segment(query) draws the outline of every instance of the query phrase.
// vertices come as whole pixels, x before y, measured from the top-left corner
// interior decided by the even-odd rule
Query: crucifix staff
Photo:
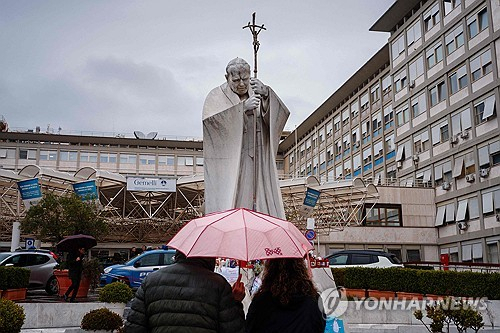
[[[253,113],[253,170],[253,210],[256,211],[257,209],[256,194],[257,196],[257,170],[258,172],[257,163],[257,139],[258,141],[257,132],[257,121],[258,111],[256,108]],[[256,13],[254,12],[252,15],[252,25],[250,22],[245,26],[241,29],[249,28],[252,34],[253,38],[254,60],[254,78],[257,78],[257,54],[260,46],[260,42],[258,40],[258,36],[261,31],[266,29],[263,24],[258,26],[255,22]]]

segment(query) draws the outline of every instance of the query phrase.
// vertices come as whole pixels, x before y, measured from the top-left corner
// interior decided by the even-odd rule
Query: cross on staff
[[[261,31],[266,29],[264,26],[264,24],[260,25],[256,25],[255,20],[256,14],[255,11],[252,15],[252,25],[249,21],[246,26],[242,27],[242,29],[249,28],[253,36],[254,59],[254,78],[257,78],[257,54],[260,46],[260,42],[258,40],[258,36]]]

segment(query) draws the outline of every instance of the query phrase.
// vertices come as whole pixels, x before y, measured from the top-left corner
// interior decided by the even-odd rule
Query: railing
[[[451,262],[447,265],[440,262],[428,261],[415,261],[411,262],[405,262],[404,266],[409,268],[426,269],[442,270],[459,271],[468,271],[490,273],[495,272],[500,274],[500,264],[488,263],[470,262]]]

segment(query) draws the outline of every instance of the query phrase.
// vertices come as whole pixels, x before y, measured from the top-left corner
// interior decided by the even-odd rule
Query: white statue
[[[203,111],[203,136],[205,196],[205,214],[236,208],[254,209],[260,212],[284,219],[285,217],[276,166],[276,155],[280,137],[289,114],[288,110],[271,88],[263,84],[260,80],[250,77],[250,66],[244,59],[236,58],[229,62],[226,68],[226,83],[213,89],[206,98]],[[256,122],[254,126],[254,115],[256,115]],[[254,150],[254,141],[258,142]]]

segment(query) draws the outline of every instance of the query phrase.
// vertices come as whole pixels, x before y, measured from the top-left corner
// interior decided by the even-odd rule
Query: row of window
[[[479,202],[478,197],[474,197],[458,199],[457,204],[453,202],[448,203],[437,206],[435,225],[437,227],[458,222],[467,221],[479,218],[481,216],[489,216],[496,213],[496,214],[500,213],[500,189],[484,191],[480,194],[482,211],[480,212]]]
[[[17,156],[19,160],[37,160],[37,151],[39,154],[39,161],[62,161],[77,162],[106,163],[116,164],[118,162],[121,164],[130,164],[149,165],[162,165],[171,166],[175,165],[182,166],[203,166],[203,157],[165,155],[141,154],[115,153],[101,152],[71,151],[41,150],[20,148],[17,151]],[[16,148],[0,148],[0,159],[16,159]]]

